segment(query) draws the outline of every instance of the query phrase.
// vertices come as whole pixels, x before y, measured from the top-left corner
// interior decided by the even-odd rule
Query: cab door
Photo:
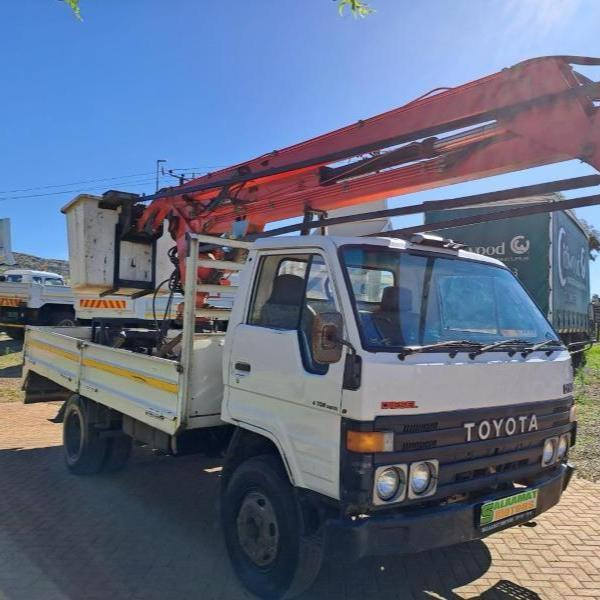
[[[295,485],[308,488],[337,498],[339,494],[339,463],[340,409],[343,380],[343,361],[328,365],[315,363],[311,349],[311,328],[316,313],[340,310],[330,271],[323,255],[318,252],[303,251],[262,255],[259,260],[250,305],[244,321],[235,327],[227,377],[227,410],[232,418],[248,424],[272,438],[282,452]]]

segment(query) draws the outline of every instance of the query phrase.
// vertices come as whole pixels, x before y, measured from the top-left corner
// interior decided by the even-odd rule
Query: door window
[[[64,282],[62,279],[56,278],[46,278],[44,281],[44,285],[47,286],[64,286]]]
[[[312,355],[312,327],[317,314],[336,310],[336,304],[332,288],[330,273],[322,257],[316,254],[304,255],[272,255],[263,258],[259,266],[259,274],[252,301],[248,320],[248,324],[272,329],[297,331],[304,366],[310,372],[322,374],[327,372],[329,366],[316,363]]]
[[[263,258],[260,264],[258,280],[255,290],[248,322],[250,324],[274,329],[293,330],[298,328],[305,286],[306,271],[310,260],[310,255],[296,255],[292,256],[272,255]]]

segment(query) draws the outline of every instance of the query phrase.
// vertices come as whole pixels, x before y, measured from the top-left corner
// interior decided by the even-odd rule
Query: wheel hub
[[[237,527],[239,542],[246,555],[258,566],[263,567],[267,566],[273,562],[277,556],[279,537],[279,530],[276,516],[272,504],[261,492],[253,491],[246,495],[241,505],[237,519]]]

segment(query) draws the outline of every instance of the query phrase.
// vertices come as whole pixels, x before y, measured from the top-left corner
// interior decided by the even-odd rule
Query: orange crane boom
[[[572,65],[600,65],[600,58],[557,56],[532,59],[478,80],[420,98],[401,107],[320,136],[195,179],[181,186],[161,190],[156,195],[142,199],[151,201],[135,224],[140,232],[156,233],[168,217],[170,230],[182,256],[186,232],[219,234],[230,232],[235,221],[243,221],[248,232],[261,231],[267,223],[310,213],[322,213],[330,210],[408,193],[579,158],[600,171],[600,120],[597,106],[600,99],[600,83],[592,81],[575,70]]]

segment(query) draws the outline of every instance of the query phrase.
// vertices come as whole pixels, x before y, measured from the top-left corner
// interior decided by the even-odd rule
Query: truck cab
[[[570,356],[555,331],[511,272],[500,261],[464,251],[446,240],[419,235],[411,242],[381,238],[308,237],[260,240],[249,257],[242,287],[247,292],[236,300],[225,344],[223,420],[238,426],[232,445],[249,433],[269,439],[300,499],[308,527],[307,537],[321,532],[326,556],[349,560],[375,554],[408,553],[469,541],[529,520],[557,503],[572,474],[566,459],[575,434]],[[225,529],[229,550],[246,584],[253,586],[263,551],[273,566],[272,539],[267,535],[252,537],[266,519],[254,505],[264,501],[268,515],[278,514],[274,496],[257,497],[252,490],[269,464],[259,459],[251,476],[236,477],[236,455],[248,457],[240,441],[223,473]],[[250,519],[246,527],[239,518]]]
[[[236,301],[225,342],[223,419],[229,422],[246,424],[257,431],[267,431],[276,445],[284,450],[290,475],[298,485],[343,501],[348,510],[368,510],[411,505],[424,496],[409,491],[383,500],[372,486],[375,470],[397,461],[405,462],[408,478],[411,460],[426,460],[435,471],[435,483],[424,497],[448,498],[461,488],[476,490],[541,471],[536,448],[525,451],[531,435],[537,439],[558,413],[570,430],[572,376],[569,355],[553,329],[509,270],[499,261],[453,248],[379,238],[340,238],[311,236],[302,238],[259,241],[250,256],[243,288],[249,292]],[[450,469],[442,466],[448,461],[460,463]],[[329,355],[320,344],[330,344]]]

